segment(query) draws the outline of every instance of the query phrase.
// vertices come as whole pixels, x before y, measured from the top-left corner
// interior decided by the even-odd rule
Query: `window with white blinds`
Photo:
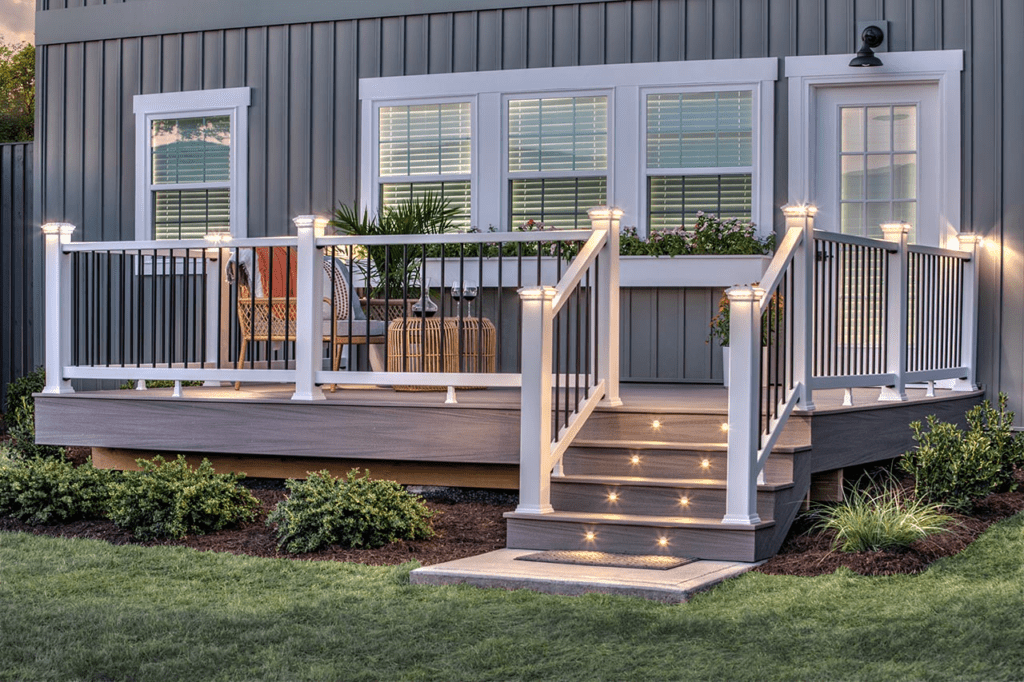
[[[393,206],[400,202],[430,194],[440,195],[460,211],[454,221],[457,226],[468,227],[470,223],[472,152],[471,102],[448,102],[395,106],[383,106],[378,109],[377,164],[381,206]]]
[[[608,97],[590,96],[514,99],[508,100],[508,178],[510,185],[510,224],[514,227],[532,219],[557,228],[573,228],[590,225],[586,209],[607,203],[608,135]]]
[[[141,95],[135,96],[133,106],[136,117],[136,238],[144,240],[161,239],[199,239],[212,234],[234,234],[245,236],[247,193],[246,181],[247,159],[247,109],[251,100],[249,87],[225,89]]]
[[[648,220],[651,230],[694,226],[697,212],[714,213],[721,216],[751,219],[753,206],[753,144],[753,94],[751,90],[651,93],[646,96],[646,131],[645,136]]]

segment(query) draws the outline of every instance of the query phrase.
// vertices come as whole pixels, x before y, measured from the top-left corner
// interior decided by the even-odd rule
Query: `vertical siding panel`
[[[632,319],[632,289],[620,289],[620,327],[619,331],[620,357],[620,379],[627,380],[633,377],[631,362],[631,347],[630,342]]]
[[[42,47],[47,53],[45,78],[46,99],[49,104],[44,113],[46,134],[44,156],[50,190],[44,196],[45,201],[41,223],[56,221],[62,221],[65,212],[63,191],[65,174],[64,159],[65,150],[64,121],[64,79],[65,47],[60,45]]]
[[[264,143],[267,149],[266,164],[266,204],[265,208],[266,236],[288,234],[289,206],[289,197],[288,193],[290,144],[287,138],[289,130],[289,27],[274,26],[268,29],[266,96],[266,139]]]
[[[417,15],[404,18],[404,66],[403,75],[417,75],[427,73],[429,56],[428,45],[428,36],[429,24],[425,15]]]
[[[196,33],[188,33],[183,35],[182,42],[182,91],[202,90],[203,66],[204,56],[202,34]]]
[[[332,207],[333,181],[331,170],[334,161],[333,152],[335,144],[333,117],[335,107],[334,74],[335,67],[334,44],[334,23],[319,23],[312,25],[311,47],[310,130],[310,212],[326,216]]]
[[[229,88],[243,87],[245,83],[245,35],[243,29],[235,29],[224,32],[223,65],[224,81],[223,86]]]
[[[632,4],[631,29],[630,41],[632,46],[630,62],[653,62],[658,60],[658,40],[657,3],[653,0],[638,0]]]
[[[103,154],[101,166],[93,170],[102,176],[102,211],[99,217],[102,224],[102,239],[107,240],[116,240],[121,238],[120,199],[122,192],[122,176],[133,172],[134,166],[125,168],[121,162],[122,126],[122,113],[120,95],[122,85],[120,67],[121,41],[112,40],[103,42],[103,83],[102,88],[103,110]],[[134,238],[134,234],[124,236]]]
[[[125,39],[121,44],[120,90],[118,94],[120,98],[120,162],[121,170],[119,203],[120,235],[122,239],[135,239],[135,131],[133,107],[133,97],[140,93],[141,83],[140,67],[141,47],[141,39]]]
[[[941,49],[941,3],[934,0],[915,0],[913,7],[913,32],[912,45],[915,50],[932,50]]]
[[[682,376],[682,366],[686,351],[685,346],[686,310],[683,294],[684,290],[676,288],[658,288],[651,290],[655,303],[654,308],[656,319],[654,343],[655,357],[654,376],[660,379],[674,379]]]
[[[579,64],[584,65],[599,64],[604,63],[605,51],[605,23],[604,4],[586,4],[579,7]]]
[[[521,9],[506,9],[501,12],[501,69],[519,69],[528,67],[527,57],[530,49],[528,43],[527,22],[528,12],[526,8]]]
[[[13,352],[19,341],[18,337],[14,332],[13,306],[15,285],[13,247],[14,236],[18,228],[14,219],[15,185],[17,169],[15,162],[16,144],[1,144],[0,149],[0,329],[5,330],[0,339],[0,395],[5,395],[7,384],[15,378]],[[0,410],[6,410],[5,400],[0,406]]]
[[[287,27],[290,35],[288,61],[289,67],[286,87],[288,108],[287,143],[287,173],[284,179],[288,187],[288,198],[285,208],[285,221],[277,234],[287,234],[294,229],[291,220],[294,216],[309,214],[311,209],[311,106],[312,100],[310,24],[300,24]]]
[[[160,65],[162,72],[159,92],[177,92],[182,90],[182,34],[176,34],[162,37],[162,61]]]
[[[1024,4],[1013,2],[1003,2],[999,26],[1003,32],[1001,39],[1000,105],[1003,122],[1000,154],[1001,160],[1000,174],[1002,181],[1001,204],[1003,261],[1001,265],[1003,298],[1000,309],[1002,357],[999,384],[1010,396],[1010,409],[1020,416],[1024,407],[1024,379],[1020,366],[1024,360],[1024,251],[1024,206],[1020,203],[1024,193],[1024,161],[1020,152],[1024,145],[1019,123],[1021,113],[1024,109],[1024,93],[1019,82],[1019,69],[1024,63],[1024,45],[1017,35],[1007,40],[1006,27],[1019,30],[1024,24]]]
[[[630,45],[631,28],[630,23],[630,2],[607,3],[604,7],[604,21],[605,63],[629,63],[631,54]]]
[[[64,152],[65,180],[63,184],[64,203],[62,220],[78,225],[78,233],[88,239],[96,239],[99,235],[95,231],[97,225],[83,225],[83,169],[84,133],[83,129],[84,117],[83,103],[84,89],[84,45],[80,43],[67,45],[65,59],[64,124],[65,129]]]
[[[382,75],[381,36],[381,19],[368,19],[358,21],[358,47],[359,51],[358,70],[359,78],[377,77]]]
[[[13,239],[11,240],[13,267],[8,271],[13,282],[12,298],[13,308],[10,315],[12,336],[15,346],[9,354],[11,379],[26,373],[33,368],[25,362],[30,359],[24,355],[22,350],[31,344],[31,308],[32,300],[30,283],[32,258],[30,230],[35,231],[35,226],[25,220],[24,201],[26,189],[26,172],[25,145],[18,144],[12,151],[11,166],[13,173],[13,181],[9,187],[11,203],[10,222]]]
[[[823,3],[819,0],[798,0],[797,12],[797,21],[794,26],[796,34],[797,55],[813,55],[825,53],[826,26]]]
[[[452,39],[454,20],[452,14],[437,14],[428,16],[428,30],[427,41],[429,56],[427,71],[431,73],[450,73],[453,69],[453,48]]]
[[[499,10],[479,11],[477,26],[477,69],[481,71],[496,70],[502,68],[501,57],[502,44],[501,37],[501,14]]]
[[[893,52],[909,51],[913,49],[913,38],[912,34],[913,20],[913,0],[886,0],[884,14],[878,16],[890,21],[890,34],[888,38],[888,51]]]
[[[579,7],[575,5],[561,5],[553,8],[552,17],[552,66],[576,66],[579,62]]]
[[[103,70],[102,66],[103,44],[98,42],[85,43],[84,74],[84,86],[85,92],[83,126],[85,132],[82,165],[78,171],[82,180],[83,192],[83,226],[88,225],[90,234],[95,235],[94,239],[103,239],[104,233],[102,220],[103,176],[101,170],[103,159],[103,143],[106,135],[103,119],[104,102],[102,84]]]
[[[405,66],[404,35],[405,19],[400,17],[390,17],[380,20],[380,54],[381,76],[394,76],[403,75]]]
[[[335,57],[333,63],[337,67],[334,73],[334,129],[333,200],[334,206],[340,201],[351,205],[358,195],[359,186],[359,109],[351,103],[358,101],[357,78],[359,56],[358,25],[356,21],[337,23],[335,33]]]
[[[538,67],[549,67],[554,64],[553,45],[553,13],[551,7],[537,7],[526,10],[527,24],[527,37],[525,42],[527,67],[531,68]]]
[[[454,72],[468,72],[477,70],[477,12],[459,12],[454,15],[453,19],[451,47],[453,51],[453,58],[452,67]]]
[[[685,6],[686,19],[685,30],[686,39],[685,60],[694,60],[711,59],[713,55],[713,4],[711,0],[687,0]]]
[[[854,6],[846,0],[826,0],[823,11],[825,18],[825,39],[826,53],[830,54],[851,53],[851,58],[853,53],[859,48],[860,42],[854,19]]]
[[[266,217],[267,171],[267,115],[268,97],[266,84],[267,44],[267,28],[252,28],[245,31],[246,54],[245,75],[245,84],[251,88],[251,102],[248,115],[248,223],[248,236],[253,237],[267,235]]]
[[[657,347],[656,349],[657,321],[656,289],[635,289],[631,292],[629,344],[631,376],[637,379],[656,378]]]
[[[659,61],[677,61],[685,59],[685,0],[659,0],[658,9],[658,52],[657,57]]]
[[[224,87],[224,36],[223,31],[207,31],[202,34],[203,48],[203,60],[202,69],[203,73],[202,84],[202,89],[218,89]]]
[[[741,42],[743,38],[741,28],[739,0],[719,0],[713,7],[712,27],[713,31],[713,57],[717,59],[733,59],[738,58],[742,55]]]
[[[739,10],[740,14],[739,21],[741,35],[740,54],[741,58],[757,58],[767,56],[768,43],[766,0],[750,0],[739,4]]]
[[[141,93],[146,94],[161,92],[161,65],[162,57],[160,36],[148,36],[141,39],[141,50],[139,67],[141,79]]]

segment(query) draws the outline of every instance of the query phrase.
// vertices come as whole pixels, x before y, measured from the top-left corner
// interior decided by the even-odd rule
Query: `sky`
[[[35,0],[0,0],[0,38],[7,44],[27,42],[34,42],[33,34],[34,28]]]

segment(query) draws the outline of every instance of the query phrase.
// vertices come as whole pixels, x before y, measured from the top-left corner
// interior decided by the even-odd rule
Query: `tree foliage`
[[[35,47],[30,44],[8,44],[0,42],[0,143],[33,140],[34,123],[35,81]]]

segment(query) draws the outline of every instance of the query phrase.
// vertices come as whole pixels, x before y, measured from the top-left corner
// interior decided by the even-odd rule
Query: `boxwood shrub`
[[[196,470],[190,467],[180,454],[176,460],[166,461],[158,455],[150,461],[143,459],[137,460],[143,471],[124,472],[120,480],[112,485],[108,516],[117,525],[131,532],[134,537],[144,540],[164,538],[179,539],[189,534],[202,534],[255,518],[259,501],[237,482],[245,476],[243,474],[215,474],[212,464],[204,458]]]
[[[31,524],[59,523],[81,518],[100,517],[105,513],[114,474],[110,471],[95,469],[90,463],[75,467],[71,462],[61,459],[32,458],[24,460],[10,460],[0,463],[0,514],[13,516]]]
[[[358,469],[353,469],[343,478],[335,478],[326,470],[310,474],[306,481],[287,480],[289,496],[272,511],[267,520],[268,525],[277,524],[278,547],[292,553],[310,552],[336,544],[351,548],[378,547],[400,539],[424,539],[434,535],[429,521],[433,514],[420,498],[409,493],[395,481],[370,480],[368,470],[363,478],[358,476]]]

